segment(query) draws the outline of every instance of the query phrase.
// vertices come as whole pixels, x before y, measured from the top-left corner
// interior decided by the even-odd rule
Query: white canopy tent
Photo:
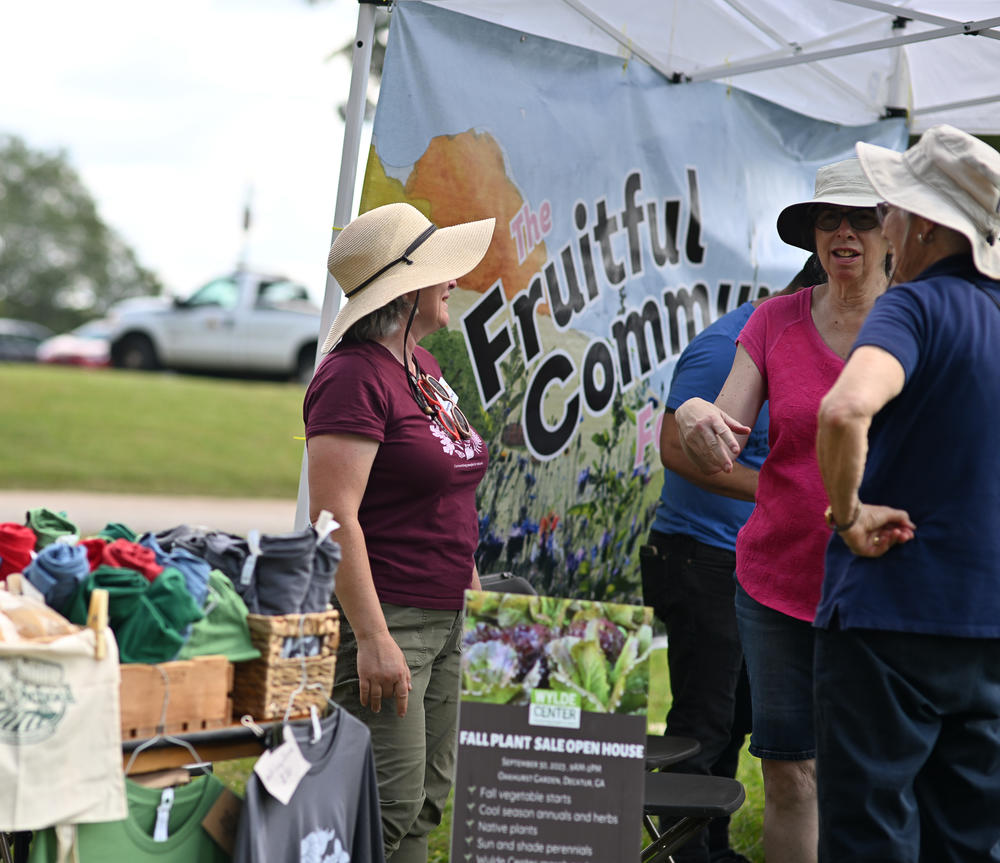
[[[1000,28],[1000,6],[995,0],[907,0],[893,3],[876,0],[661,0],[655,4],[638,0],[438,0],[439,5],[511,28],[610,54],[643,60],[675,83],[712,80],[736,87],[810,117],[850,126],[872,122],[889,111],[907,110],[915,133],[944,121],[977,134],[1000,134]]]
[[[887,115],[906,113],[914,134],[942,121],[976,134],[1000,135],[1000,3],[994,0],[774,0],[538,0],[430,0],[440,6],[504,26],[650,65],[679,87],[686,82],[712,80],[738,88],[805,115],[844,125],[862,125]],[[361,0],[335,216],[337,226],[349,222],[355,186],[376,8],[394,5],[382,0]],[[327,328],[339,299],[337,290],[326,291],[323,326]]]
[[[429,0],[437,6],[516,30],[651,66],[678,88],[689,82],[714,81],[740,89],[804,115],[840,125],[862,125],[886,116],[907,116],[914,134],[943,121],[977,134],[1000,134],[1000,3],[993,0],[707,0],[481,0]],[[351,84],[334,221],[339,227],[351,221],[376,8],[396,5],[385,0],[360,0]],[[342,292],[328,276],[321,326],[325,333],[337,310]],[[303,470],[296,524],[304,525],[307,514],[305,474]]]

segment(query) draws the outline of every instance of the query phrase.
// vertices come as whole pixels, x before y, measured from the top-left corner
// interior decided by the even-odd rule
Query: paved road
[[[82,535],[94,534],[110,522],[124,523],[137,532],[160,531],[182,524],[199,525],[245,536],[249,530],[256,528],[263,533],[281,533],[293,530],[296,505],[295,499],[241,499],[183,496],[153,496],[50,490],[0,490],[0,522],[24,523],[26,510],[41,506],[64,514],[76,525]]]

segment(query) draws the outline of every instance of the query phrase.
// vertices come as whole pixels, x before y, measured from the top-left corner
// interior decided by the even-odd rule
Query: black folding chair
[[[663,772],[650,772],[645,774],[644,823],[652,841],[641,851],[640,863],[663,863],[670,860],[670,855],[685,844],[714,818],[730,815],[740,807],[745,799],[745,790],[738,780],[721,777]],[[650,815],[673,820],[673,825],[661,833],[654,827]]]
[[[640,863],[664,863],[671,860],[670,855],[691,839],[714,818],[729,815],[741,806],[745,798],[745,790],[738,780],[719,777],[659,771],[694,755],[700,750],[700,744],[695,739],[666,735],[647,735],[643,823],[651,841],[641,852]],[[661,832],[653,819],[657,816],[672,822],[672,826]]]
[[[527,580],[508,571],[480,575],[480,582],[483,590],[490,591],[522,594],[529,595],[537,595],[537,592]]]

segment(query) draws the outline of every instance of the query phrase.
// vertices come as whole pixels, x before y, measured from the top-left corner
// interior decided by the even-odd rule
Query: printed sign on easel
[[[452,860],[473,863],[588,863],[639,858],[652,612],[646,607],[469,590],[466,594],[465,650],[463,654],[459,735],[452,836]]]

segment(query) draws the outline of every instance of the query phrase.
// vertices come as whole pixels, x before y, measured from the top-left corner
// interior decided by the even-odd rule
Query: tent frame
[[[391,5],[387,0],[359,0],[359,13],[352,53],[352,71],[348,100],[345,111],[345,126],[331,240],[331,244],[336,235],[351,219],[357,174],[375,27],[376,7]],[[319,335],[323,336],[327,333],[339,308],[342,294],[333,276],[327,271],[321,315]],[[309,525],[308,454],[304,447],[301,467],[294,526],[297,531]],[[321,359],[322,337],[318,340],[315,366]]]
[[[642,44],[627,36],[599,15],[582,0],[561,0],[567,5],[674,84],[728,79],[736,76],[886,49],[899,48],[903,45],[960,35],[1000,38],[1000,17],[963,22],[914,10],[878,0],[836,0],[843,3],[893,15],[892,28],[901,31],[910,19],[934,25],[936,29],[833,48],[808,50],[813,47],[848,35],[854,28],[830,34],[807,45],[789,42],[757,16],[739,0],[724,0],[729,6],[780,47],[775,51],[735,64],[712,67],[689,74],[666,68]],[[390,8],[400,0],[358,0],[359,8],[357,29],[352,54],[352,69],[335,209],[333,235],[351,220],[356,181],[377,7]],[[926,114],[1000,101],[999,94],[909,110],[898,104],[883,106],[885,116]],[[334,278],[327,273],[319,333],[327,332],[340,305],[341,293]],[[308,525],[307,453],[304,451],[295,519],[296,530]],[[903,80],[905,65],[897,61],[895,75],[890,87],[892,101],[901,103],[909,83]],[[817,65],[818,72],[846,87],[833,73]],[[317,348],[317,365],[321,356]]]

